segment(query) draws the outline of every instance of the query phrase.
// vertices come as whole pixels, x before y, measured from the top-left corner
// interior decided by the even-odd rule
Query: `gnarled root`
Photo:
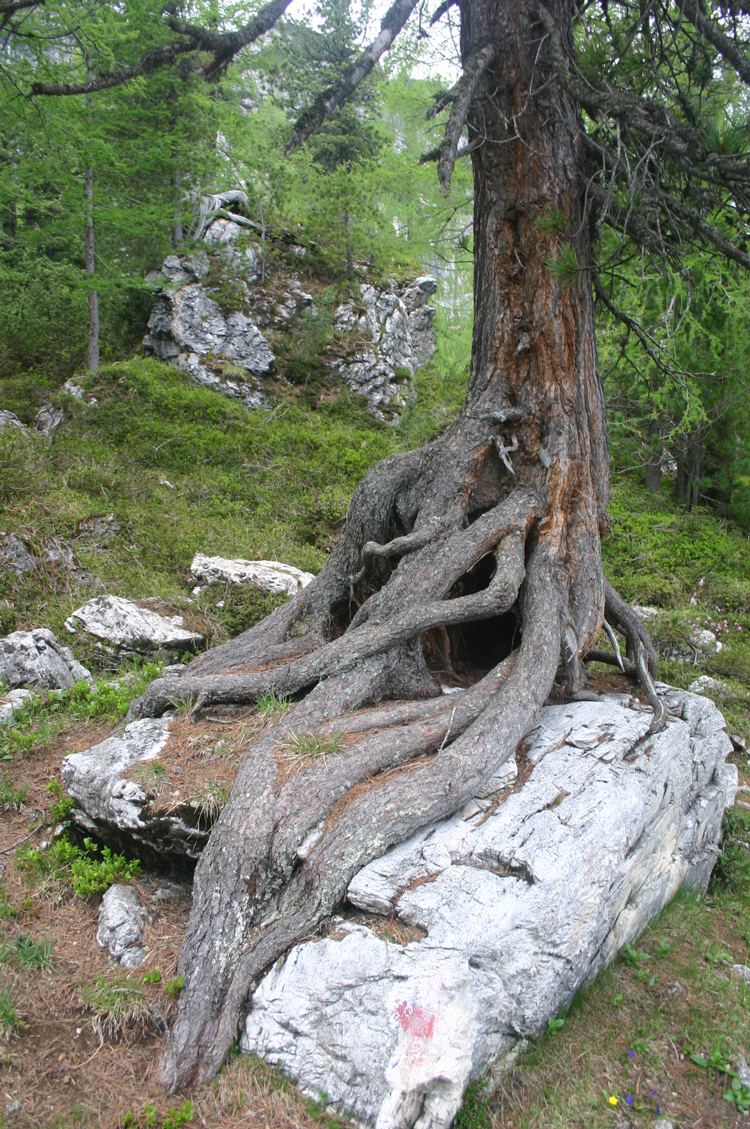
[[[658,675],[658,657],[648,634],[639,617],[605,579],[605,627],[613,644],[613,652],[594,650],[588,653],[587,659],[616,665],[626,674],[639,682],[654,713],[653,719],[649,728],[649,733],[659,733],[666,725],[667,712],[663,701],[658,696],[654,682]],[[614,633],[607,619],[619,627],[627,640],[627,660],[622,659]]]
[[[252,702],[265,693],[307,695],[248,748],[232,791],[195,871],[193,907],[179,962],[185,983],[162,1067],[162,1080],[172,1091],[212,1078],[234,1040],[254,985],[272,963],[311,932],[344,899],[351,877],[363,866],[426,825],[451,815],[475,794],[530,730],[563,662],[571,694],[579,692],[580,660],[599,633],[603,612],[625,632],[633,664],[645,679],[656,656],[633,611],[602,581],[598,534],[584,505],[576,512],[569,483],[557,509],[538,459],[517,485],[495,453],[490,423],[465,416],[463,440],[388,461],[365,479],[355,495],[345,529],[326,567],[309,587],[244,636],[194,661],[180,679],[159,679],[133,707],[130,716],[159,715],[179,700],[195,699],[198,705]],[[496,631],[511,608],[522,639],[508,657],[454,675],[465,687],[447,696],[426,661],[423,640],[429,632],[442,633],[450,668],[450,632],[481,620],[485,632]],[[471,490],[456,490],[456,482],[475,481],[482,510],[470,513]],[[314,735],[317,755],[303,757],[304,735]]]
[[[323,765],[312,765],[281,784],[273,749],[296,722],[292,715],[253,747],[196,870],[193,912],[179,963],[185,978],[179,1013],[162,1067],[162,1080],[173,1090],[214,1076],[233,1041],[253,984],[270,964],[309,933],[343,899],[350,879],[362,866],[429,823],[447,817],[474,794],[515,748],[531,725],[552,684],[559,659],[564,592],[558,569],[540,548],[529,560],[525,590],[525,628],[520,650],[460,698],[408,728],[378,730]],[[320,685],[299,707],[308,725],[327,711],[332,689]]]

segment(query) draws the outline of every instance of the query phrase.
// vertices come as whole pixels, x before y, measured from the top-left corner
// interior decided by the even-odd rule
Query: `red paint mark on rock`
[[[403,1030],[409,1034],[418,1038],[429,1039],[434,1034],[435,1015],[418,1005],[403,1001],[396,1007],[396,1013]]]

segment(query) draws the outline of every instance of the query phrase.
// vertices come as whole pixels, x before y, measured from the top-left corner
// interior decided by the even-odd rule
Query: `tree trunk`
[[[649,492],[658,494],[661,490],[661,459],[660,455],[656,453],[652,453],[649,457],[646,467],[646,487]]]
[[[95,275],[95,236],[94,213],[94,168],[92,163],[86,170],[85,191],[87,206],[85,246],[85,263],[87,279],[92,280]],[[90,290],[88,297],[87,369],[92,372],[99,372],[99,344],[100,332],[98,291]],[[92,56],[88,56],[87,67],[89,82],[93,77]],[[93,104],[91,94],[86,99],[90,121],[92,116]]]
[[[699,433],[695,440],[693,465],[691,479],[690,509],[697,507],[699,500],[700,473],[701,463],[701,438]]]
[[[93,206],[94,184],[94,167],[89,167],[86,171],[86,185],[87,215],[85,248],[86,274],[88,279],[93,279],[95,274],[95,235]],[[88,296],[88,334],[87,367],[92,372],[97,372],[99,368],[99,337],[100,333],[98,292],[92,289]]]
[[[483,139],[472,155],[475,187],[475,322],[470,380],[461,415],[440,440],[420,450],[390,458],[371,470],[355,491],[344,530],[320,575],[306,589],[246,634],[194,660],[180,679],[159,679],[131,709],[131,717],[161,714],[177,700],[193,699],[196,711],[212,703],[251,702],[268,691],[307,696],[248,749],[233,790],[196,869],[192,912],[180,958],[184,985],[161,1076],[172,1090],[214,1077],[236,1036],[252,988],[269,965],[310,932],[344,899],[349,880],[364,865],[433,820],[447,817],[473,796],[528,732],[559,673],[570,696],[580,693],[583,661],[597,639],[604,615],[626,635],[630,657],[655,707],[654,728],[665,722],[652,683],[658,660],[638,619],[603,579],[599,537],[607,528],[608,458],[603,397],[597,370],[584,178],[580,175],[577,108],[555,80],[530,3],[502,6],[495,0],[465,0],[461,9],[464,66],[490,41],[497,50],[481,81],[469,119],[470,139]],[[552,10],[569,51],[573,37],[567,6],[557,0]],[[569,263],[571,247],[581,268],[564,276],[544,264],[557,256]],[[301,757],[303,737],[311,733],[328,755]],[[461,687],[458,693],[443,696],[441,683]],[[542,94],[529,99],[531,82]]]
[[[678,501],[683,502],[686,500],[686,477],[685,460],[684,455],[679,454],[676,458],[677,471],[676,486],[676,495]]]

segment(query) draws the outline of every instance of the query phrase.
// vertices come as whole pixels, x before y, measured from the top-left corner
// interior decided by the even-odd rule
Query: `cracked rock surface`
[[[250,561],[242,559],[229,559],[216,556],[210,557],[196,552],[190,570],[192,578],[201,584],[227,583],[245,585],[252,585],[273,593],[285,593],[291,596],[309,584],[315,578],[312,574],[286,564],[274,561]]]
[[[404,408],[409,378],[433,356],[436,346],[436,335],[433,327],[434,309],[427,303],[437,289],[436,280],[430,276],[423,276],[403,287],[382,291],[371,285],[363,285],[361,289],[362,309],[355,309],[354,303],[344,303],[335,311],[335,326],[340,333],[358,333],[372,342],[372,346],[359,349],[352,360],[336,361],[331,369],[355,392],[367,396],[372,414],[384,420],[381,406]]]
[[[156,811],[150,786],[152,773],[169,739],[170,717],[144,719],[129,724],[121,735],[115,734],[90,749],[65,756],[62,768],[62,779],[77,805],[71,816],[79,826],[116,846],[137,847],[141,845],[148,847],[159,857],[197,857],[208,836],[208,831],[197,829],[194,811],[188,805],[172,803],[166,811]]]
[[[507,773],[455,817],[426,829],[361,870],[350,883],[348,901],[366,916],[338,922],[335,935],[298,945],[268,973],[254,992],[242,1039],[242,1048],[278,1065],[309,1095],[327,1094],[333,1106],[378,1129],[447,1129],[460,1106],[467,1083],[489,1065],[511,1054],[521,1039],[538,1036],[572,999],[579,987],[597,974],[682,889],[704,891],[716,857],[724,807],[733,802],[738,770],[724,761],[731,748],[720,713],[709,699],[659,685],[671,716],[664,732],[647,737],[651,713],[625,694],[545,708],[518,756],[518,778]],[[427,934],[402,946],[379,938],[377,924],[392,921]]]
[[[112,957],[125,968],[132,969],[139,967],[145,956],[145,950],[141,943],[143,936],[143,926],[148,916],[135,887],[117,883],[109,887],[102,898],[99,911],[99,923],[96,939],[99,945],[108,949]]]
[[[280,335],[298,333],[302,317],[319,317],[313,295],[305,292],[293,274],[288,292],[270,295],[263,281],[264,249],[255,236],[256,226],[235,215],[233,220],[219,215],[208,219],[202,236],[203,248],[191,255],[168,255],[160,271],[150,273],[147,280],[159,284],[144,343],[145,353],[175,364],[187,372],[193,382],[241,402],[253,410],[266,404],[264,380],[276,371],[275,355],[260,326],[277,342]],[[339,377],[352,391],[367,398],[370,412],[377,418],[396,420],[410,393],[409,383],[416,370],[428,362],[435,352],[434,308],[428,303],[438,288],[435,278],[425,275],[404,284],[381,289],[363,281],[357,300],[342,304],[335,312],[334,327],[345,356],[329,365],[329,373]],[[226,313],[214,300],[216,273],[232,286],[239,308]]]
[[[105,595],[93,599],[74,611],[65,622],[66,629],[73,634],[83,632],[102,643],[118,650],[140,653],[152,652],[162,648],[179,650],[199,645],[202,640],[201,636],[185,628],[181,616],[166,617],[119,596]]]
[[[33,687],[69,690],[80,681],[93,682],[90,672],[75,659],[71,650],[61,645],[53,633],[44,627],[29,631],[16,631],[0,640],[0,679],[11,688],[22,687]]]

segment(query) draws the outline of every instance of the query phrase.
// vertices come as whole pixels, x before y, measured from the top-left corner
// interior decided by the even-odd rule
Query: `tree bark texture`
[[[469,386],[460,416],[440,439],[425,448],[387,459],[367,474],[355,492],[344,529],[323,571],[307,588],[246,634],[195,659],[181,678],[157,680],[131,709],[131,717],[162,714],[177,700],[192,700],[195,711],[220,703],[252,702],[267,691],[305,696],[248,749],[235,785],[196,869],[192,912],[179,961],[185,984],[161,1069],[164,1084],[175,1090],[214,1077],[234,1040],[254,985],[270,965],[315,928],[344,899],[349,881],[362,866],[421,828],[458,810],[517,748],[558,677],[575,697],[585,681],[582,663],[598,637],[604,618],[627,638],[628,671],[639,674],[655,704],[656,656],[636,616],[603,579],[599,536],[607,529],[608,467],[604,401],[597,370],[588,227],[576,106],[554,75],[544,30],[528,0],[463,0],[460,10],[464,68],[480,55],[483,60],[468,118],[475,187],[475,322]],[[552,9],[566,50],[573,50],[569,8],[560,0]],[[564,279],[546,264],[574,250],[579,270]],[[317,753],[302,756],[306,739],[315,737]]]
[[[95,235],[94,212],[94,168],[92,163],[86,170],[85,185],[85,194],[87,206],[85,243],[85,264],[87,279],[92,280],[95,275]],[[98,292],[92,289],[88,296],[87,369],[92,372],[97,372],[99,368],[99,353],[100,333]],[[91,58],[88,57],[88,76],[90,81],[93,75]],[[90,121],[92,114],[92,99],[89,93],[87,100]]]
[[[99,337],[100,333],[98,293],[95,289],[88,294],[88,331],[87,366],[90,372],[97,372],[99,368]],[[93,209],[94,175],[94,167],[89,167],[86,172],[86,189],[87,211],[85,253],[87,278],[93,279],[95,272],[95,235]]]

